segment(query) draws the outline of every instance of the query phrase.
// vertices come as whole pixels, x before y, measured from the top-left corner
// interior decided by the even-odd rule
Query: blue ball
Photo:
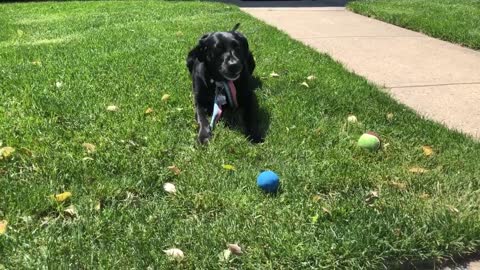
[[[279,178],[277,174],[276,174],[272,171],[265,171],[261,173],[260,173],[257,178],[257,185],[264,191],[273,193],[277,191],[279,186]]]

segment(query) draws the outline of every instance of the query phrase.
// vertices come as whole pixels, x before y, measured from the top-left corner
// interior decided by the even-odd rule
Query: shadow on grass
[[[246,126],[244,121],[240,115],[243,115],[243,111],[232,112],[230,111],[225,111],[224,113],[225,125],[229,128],[236,131],[240,132],[246,136],[247,136],[246,131]],[[264,107],[259,106],[257,115],[258,119],[258,124],[260,135],[263,141],[267,135],[268,131],[270,127],[270,112]],[[254,76],[250,82],[249,87],[255,91],[261,91],[262,87],[262,81],[258,77]]]
[[[392,264],[388,266],[388,269],[409,270],[422,270],[441,269],[464,270],[471,269],[468,267],[470,263],[480,261],[480,251],[467,255],[460,256],[462,255],[453,256],[443,261],[428,260],[418,261],[418,260]],[[473,269],[477,268],[472,268]]]

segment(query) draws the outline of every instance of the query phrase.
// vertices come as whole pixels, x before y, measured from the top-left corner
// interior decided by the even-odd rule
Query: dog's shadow
[[[264,107],[262,107],[257,104],[258,108],[258,127],[262,141],[264,141],[268,133],[270,126],[270,112]],[[228,112],[225,116],[225,125],[229,128],[238,131],[247,136],[245,123],[238,114],[228,114]],[[262,81],[257,77],[255,76],[251,78],[249,83],[249,87],[255,92],[262,89]]]

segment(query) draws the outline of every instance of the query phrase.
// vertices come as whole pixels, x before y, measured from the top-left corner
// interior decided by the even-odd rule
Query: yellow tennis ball
[[[380,149],[381,143],[379,136],[376,133],[372,132],[367,132],[362,135],[359,139],[357,143],[358,146],[364,149],[371,151],[376,151]]]

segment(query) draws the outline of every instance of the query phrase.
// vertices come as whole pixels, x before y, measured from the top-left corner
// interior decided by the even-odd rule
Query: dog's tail
[[[231,32],[233,32],[237,30],[239,28],[240,24],[241,23],[239,23],[235,24],[236,25],[232,28]]]

